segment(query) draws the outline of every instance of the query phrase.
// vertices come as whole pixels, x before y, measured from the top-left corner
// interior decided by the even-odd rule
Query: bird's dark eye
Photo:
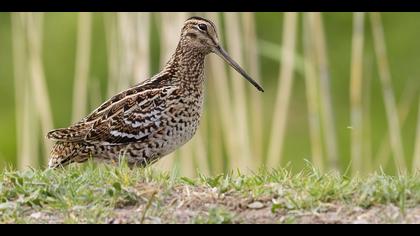
[[[203,31],[207,31],[207,25],[205,24],[198,24],[198,28]]]

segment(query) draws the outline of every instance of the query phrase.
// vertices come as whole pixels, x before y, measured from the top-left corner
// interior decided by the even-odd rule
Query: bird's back
[[[57,142],[51,152],[50,167],[54,167],[73,162],[84,162],[91,154],[103,159],[115,159],[122,155],[128,155],[132,162],[142,162],[146,159],[153,159],[167,154],[186,142],[193,136],[197,128],[202,108],[202,94],[198,96],[190,93],[202,93],[203,88],[195,92],[187,89],[182,84],[176,83],[169,73],[161,73],[140,84],[121,92],[106,101],[85,118],[69,127],[51,131],[46,135],[50,139]]]

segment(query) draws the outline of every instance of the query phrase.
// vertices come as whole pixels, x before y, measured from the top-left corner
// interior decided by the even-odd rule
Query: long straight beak
[[[216,46],[214,52],[222,58],[232,67],[238,72],[247,80],[259,90],[259,91],[264,92],[264,89],[254,80],[233,60],[221,46]]]

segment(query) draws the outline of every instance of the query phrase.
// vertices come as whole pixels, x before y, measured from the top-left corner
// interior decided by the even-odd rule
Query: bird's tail
[[[83,162],[87,160],[89,156],[87,149],[87,145],[82,143],[70,142],[56,142],[53,147],[51,151],[48,166],[49,168],[54,169],[59,167],[63,167],[71,163],[76,162]]]

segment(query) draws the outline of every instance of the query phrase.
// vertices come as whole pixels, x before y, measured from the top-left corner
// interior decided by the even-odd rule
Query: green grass
[[[368,221],[389,223],[398,222],[408,222],[413,213],[418,222],[420,198],[420,179],[418,175],[404,176],[390,176],[378,173],[365,178],[350,178],[333,173],[322,174],[310,167],[299,173],[292,174],[288,169],[262,170],[251,175],[244,175],[238,172],[211,177],[202,175],[194,179],[179,177],[173,174],[157,172],[153,167],[145,169],[131,169],[124,165],[117,167],[89,163],[81,166],[74,165],[58,171],[46,170],[33,170],[25,171],[5,170],[0,173],[0,223],[251,223],[255,222],[266,223],[275,223],[324,222],[346,222],[352,219],[356,220],[355,215],[366,214],[375,209],[381,209],[385,211],[397,209],[397,215],[392,214],[387,218],[376,216]],[[335,219],[328,218],[330,212],[339,212]]]

